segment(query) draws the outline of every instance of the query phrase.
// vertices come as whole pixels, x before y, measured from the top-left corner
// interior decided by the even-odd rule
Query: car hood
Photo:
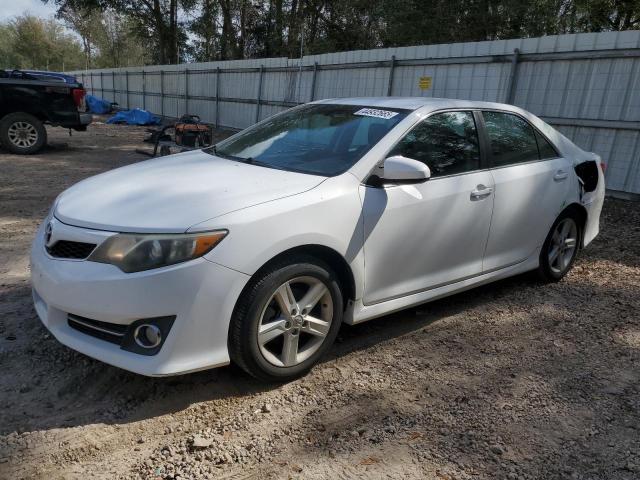
[[[179,233],[198,223],[230,212],[304,192],[320,184],[326,177],[278,170],[220,158],[201,151],[193,151],[147,161],[117,169],[83,180],[62,193],[56,202],[55,215],[59,220],[70,225],[111,231],[144,233],[153,232]]]

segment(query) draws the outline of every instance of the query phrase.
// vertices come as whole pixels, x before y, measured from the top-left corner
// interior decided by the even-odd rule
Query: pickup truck
[[[44,124],[82,131],[86,129],[92,118],[86,111],[85,96],[86,92],[82,85],[72,77],[61,75],[57,77],[40,72],[6,71],[0,69],[0,142],[4,148],[15,154],[34,154],[46,145],[47,133]]]

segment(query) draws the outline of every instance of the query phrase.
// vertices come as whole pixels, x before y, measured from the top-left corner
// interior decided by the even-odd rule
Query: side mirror
[[[429,167],[423,163],[413,159],[398,155],[386,158],[383,167],[384,171],[382,178],[387,181],[402,183],[418,183],[423,182],[429,179],[431,175]]]

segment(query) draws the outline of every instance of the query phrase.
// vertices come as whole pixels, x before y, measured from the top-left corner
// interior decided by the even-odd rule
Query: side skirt
[[[527,260],[517,264],[450,284],[408,295],[372,305],[364,305],[361,298],[349,304],[343,321],[347,324],[353,325],[389,314],[424,303],[435,300],[485,284],[532,270],[538,267],[540,251],[539,247]]]

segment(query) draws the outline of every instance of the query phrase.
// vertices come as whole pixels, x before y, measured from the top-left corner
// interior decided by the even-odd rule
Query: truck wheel
[[[17,154],[32,154],[37,152],[46,144],[47,138],[46,130],[42,122],[37,118],[31,114],[20,112],[16,112],[7,115],[0,120],[0,143],[11,152]]]

